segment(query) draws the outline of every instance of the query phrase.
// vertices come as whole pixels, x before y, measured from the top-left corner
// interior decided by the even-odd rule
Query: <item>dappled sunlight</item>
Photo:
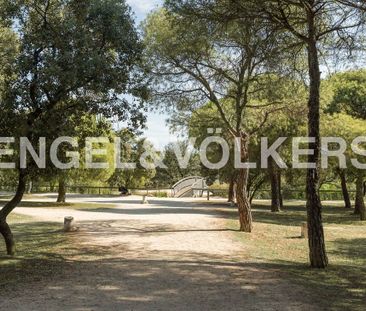
[[[80,203],[71,203],[66,207],[44,203],[27,202],[17,211],[26,215],[13,215],[12,222],[18,245],[18,258],[0,258],[0,267],[2,271],[0,286],[7,289],[8,299],[1,306],[5,308],[14,304],[39,310],[43,310],[37,299],[52,299],[52,306],[55,310],[92,308],[101,309],[114,308],[148,310],[153,306],[157,309],[177,309],[204,304],[209,307],[223,309],[228,305],[241,305],[254,304],[261,310],[274,309],[297,310],[311,309],[313,305],[324,305],[327,294],[337,297],[326,303],[335,309],[348,308],[351,301],[354,310],[361,308],[365,294],[365,280],[359,276],[365,274],[365,226],[356,220],[348,210],[333,206],[324,208],[324,220],[331,265],[326,271],[308,270],[307,241],[300,238],[300,224],[304,221],[306,212],[303,204],[289,202],[281,213],[271,213],[267,202],[256,202],[253,206],[255,229],[252,234],[238,233],[237,210],[222,200],[207,202],[200,200],[151,199],[148,205],[137,204]],[[79,231],[68,234],[62,232],[62,215],[75,215]],[[22,282],[24,291],[20,295],[16,290],[18,282]],[[321,287],[322,295],[318,295]]]

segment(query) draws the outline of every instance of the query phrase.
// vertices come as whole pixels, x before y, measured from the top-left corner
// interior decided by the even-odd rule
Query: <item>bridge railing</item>
[[[191,187],[195,184],[200,181],[204,182],[204,178],[197,176],[191,176],[193,177],[188,177],[181,180],[174,185],[172,187],[172,194],[173,198],[175,196],[183,190],[187,188]]]

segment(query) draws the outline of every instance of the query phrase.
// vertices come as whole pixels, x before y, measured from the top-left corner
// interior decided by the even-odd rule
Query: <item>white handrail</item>
[[[192,176],[183,179],[177,183],[172,187],[172,190],[173,196],[178,196],[178,194],[188,192],[190,189],[191,191],[196,184],[197,186],[197,183],[202,183],[202,187],[206,186],[205,185],[205,179],[201,177],[197,176]]]

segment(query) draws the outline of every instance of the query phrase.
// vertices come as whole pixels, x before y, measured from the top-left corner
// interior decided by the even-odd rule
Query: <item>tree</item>
[[[151,169],[142,167],[140,160],[143,154],[147,152],[153,152],[153,145],[144,138],[140,138],[130,131],[125,128],[117,133],[117,137],[120,137],[123,144],[121,146],[124,163],[136,163],[136,168],[116,168],[111,177],[107,180],[110,186],[118,187],[123,186],[129,189],[135,189],[148,186],[151,182],[156,173],[156,169],[151,168]],[[146,160],[152,163],[151,156]]]
[[[249,159],[249,146],[250,138],[266,121],[270,113],[278,109],[278,99],[264,106],[260,99],[255,100],[265,81],[259,78],[271,71],[276,64],[276,57],[278,53],[277,40],[269,28],[256,21],[246,21],[234,22],[224,27],[216,23],[208,23],[200,19],[191,19],[180,12],[173,13],[166,10],[161,10],[150,15],[144,26],[145,41],[147,48],[146,57],[151,63],[155,89],[152,96],[158,103],[177,110],[195,110],[209,102],[213,104],[233,141],[238,137],[242,163],[247,163]],[[249,169],[243,167],[237,171],[237,186],[236,197],[238,205],[240,225],[240,231],[252,232],[252,218],[250,202],[248,195],[248,185]],[[258,110],[259,121],[255,127],[247,118],[248,110]]]
[[[333,36],[334,40],[338,34],[341,39],[355,37],[354,29],[360,25],[359,21],[354,20],[354,11],[331,0],[290,0],[272,0],[268,1],[255,3],[259,16],[272,23],[293,35],[295,40],[302,43],[307,48],[309,80],[308,123],[308,133],[309,137],[315,138],[315,143],[310,143],[309,148],[315,150],[313,154],[309,156],[309,163],[316,163],[316,168],[308,168],[306,192],[307,196],[308,225],[309,235],[309,254],[311,266],[317,268],[325,268],[328,264],[328,259],[326,253],[321,211],[321,203],[318,191],[319,177],[320,151],[320,96],[321,76],[319,56],[321,47],[325,40]]]
[[[335,0],[339,3],[348,6],[352,8],[354,8],[360,11],[360,12],[362,16],[362,12],[366,12],[366,3],[362,0]]]
[[[344,139],[350,146],[355,138],[364,135],[366,127],[363,121],[354,118],[344,113],[334,113],[330,115],[327,113],[323,113],[321,119],[321,132],[323,137],[339,137]],[[329,159],[329,165],[327,169],[322,170],[322,175],[323,182],[333,182],[335,181],[340,182],[340,186],[342,191],[343,197],[345,204],[345,208],[352,209],[351,201],[348,189],[348,182],[352,182],[358,178],[362,177],[360,170],[354,167],[350,160],[351,159],[357,156],[348,148],[345,153],[346,159],[348,159],[347,164],[347,168],[341,168],[338,159],[334,158]],[[334,85],[332,78],[324,82],[324,85],[328,85],[332,88]],[[356,189],[357,190],[363,197],[363,187]],[[334,150],[338,150],[340,145],[336,144],[335,143]],[[333,93],[331,90],[330,95],[330,102],[332,99]],[[329,106],[326,106],[324,111],[328,112]],[[330,149],[333,149],[332,145],[329,145]],[[359,193],[357,197],[361,197]]]
[[[196,150],[192,150],[192,153],[189,161],[187,167],[181,167],[178,162],[176,152],[183,154],[190,148],[192,148],[187,141],[179,141],[181,142],[172,143],[168,144],[164,149],[163,153],[164,159],[164,163],[167,168],[163,168],[159,167],[156,170],[156,174],[152,181],[153,184],[158,187],[167,187],[169,188],[182,179],[187,177],[194,176],[201,176],[201,168],[199,155]]]
[[[351,116],[361,119],[366,120],[366,107],[365,103],[366,99],[366,70],[362,69],[363,70],[346,71],[348,72],[339,73],[332,76],[331,80],[333,91],[333,96],[331,100],[330,104],[327,109],[327,112],[332,113],[338,113],[342,112],[346,113]]]
[[[67,170],[56,169],[51,162],[47,165],[47,170],[40,172],[49,180],[53,180],[57,179],[58,185],[58,192],[57,203],[66,203],[67,184],[74,183],[85,184],[86,182],[90,185],[95,185],[95,181],[102,182],[106,182],[113,172],[112,167],[114,163],[114,154],[112,151],[114,137],[114,133],[112,129],[112,124],[106,119],[87,113],[83,114],[81,112],[77,115],[66,116],[63,112],[64,120],[58,117],[53,121],[56,125],[59,119],[63,121],[62,129],[56,134],[59,136],[72,137],[77,139],[78,147],[72,149],[79,153],[81,159],[80,167]],[[107,137],[112,142],[103,147],[109,150],[107,157],[102,157],[101,161],[110,163],[109,169],[89,169],[85,167],[85,142],[88,137]],[[63,162],[67,163],[66,153],[70,147],[63,144],[58,151],[58,157]],[[51,142],[57,138],[52,136]]]
[[[35,144],[39,137],[57,130],[50,121],[57,111],[89,112],[102,115],[106,117],[117,116],[121,120],[130,118],[131,123],[137,127],[143,120],[140,111],[141,101],[129,102],[118,95],[127,93],[142,97],[146,94],[135,73],[140,60],[142,47],[132,21],[129,8],[123,0],[98,1],[94,0],[62,1],[36,0],[38,1],[19,1],[9,11],[7,6],[1,8],[1,12],[10,12],[3,20],[13,24],[19,44],[19,50],[15,57],[14,65],[8,75],[10,77],[6,89],[6,98],[1,101],[1,109],[4,113],[2,128],[12,128],[14,137],[24,136]],[[5,205],[0,212],[0,232],[4,237],[8,254],[13,255],[15,251],[13,235],[7,221],[7,217],[16,207],[22,199],[26,186],[26,182],[31,170],[18,167],[18,185],[14,198]],[[18,125],[13,127],[8,124]],[[7,5],[1,2],[2,6]]]
[[[341,178],[341,183],[342,193],[346,209],[352,209],[352,206],[350,197],[347,184],[346,172],[344,169],[340,169],[338,166],[337,170],[340,180]]]
[[[364,199],[365,192],[364,191],[364,183],[365,173],[361,170],[359,170],[356,179],[356,189],[355,208],[355,214],[360,216],[361,221],[365,221],[366,219],[366,211]]]
[[[288,150],[291,143],[291,138],[296,137],[301,137],[304,131],[303,128],[305,124],[304,120],[299,120],[299,115],[302,115],[306,113],[306,89],[300,81],[288,79],[283,81],[283,83],[279,85],[268,85],[268,90],[274,88],[283,93],[287,104],[285,108],[273,115],[269,117],[266,123],[257,134],[258,141],[262,137],[267,137],[270,145],[276,141],[280,137],[287,137],[288,139],[278,148],[278,152],[289,168],[291,164],[292,153]],[[282,179],[283,171],[274,160],[270,158],[267,173],[271,191],[271,212],[280,212],[283,207],[282,188]],[[287,169],[287,174],[293,173],[293,169]]]
[[[187,14],[197,16],[208,21],[215,20],[225,24],[231,20],[244,21],[255,21],[259,19],[268,23],[277,29],[278,34],[286,33],[290,36],[283,49],[292,49],[295,56],[298,52],[303,56],[303,48],[306,47],[309,84],[308,117],[308,133],[309,137],[315,138],[315,142],[308,145],[315,152],[309,156],[309,163],[316,163],[315,168],[308,168],[306,189],[307,199],[309,241],[309,255],[311,266],[317,268],[325,268],[328,264],[328,259],[326,253],[321,211],[321,201],[318,193],[320,158],[320,89],[321,81],[320,60],[319,56],[325,44],[335,44],[338,50],[343,47],[353,49],[358,28],[363,24],[363,19],[356,18],[358,11],[355,6],[365,8],[361,1],[349,1],[353,6],[347,5],[338,0],[269,0],[263,1],[249,0],[216,1],[194,0],[168,0],[167,4],[174,10],[185,10]]]
[[[331,83],[333,92],[331,100],[326,112],[333,113],[345,113],[355,118],[366,120],[366,110],[365,106],[366,94],[366,89],[365,85],[366,81],[366,70],[356,70],[335,74],[331,79]],[[364,179],[364,173],[359,169],[356,174],[356,190],[355,213],[360,215],[361,220],[366,220],[363,187]],[[353,124],[354,127],[355,122]],[[360,135],[362,135],[361,131]]]

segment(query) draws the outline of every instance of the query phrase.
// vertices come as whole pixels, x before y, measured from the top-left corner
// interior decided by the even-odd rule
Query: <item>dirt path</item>
[[[78,220],[81,230],[70,237],[70,254],[64,254],[65,264],[61,275],[27,286],[4,300],[0,301],[0,310],[184,310],[317,310],[311,303],[304,290],[281,278],[279,273],[260,263],[249,262],[245,246],[233,239],[233,233],[226,229],[222,212],[216,208],[191,201],[150,199],[150,205],[141,205],[138,198],[132,197],[124,200],[117,198],[111,200],[87,198],[81,200],[97,203],[115,203],[118,207],[76,210],[32,208],[18,208],[17,213],[33,216],[42,221],[55,221],[62,222],[63,216],[72,215]],[[235,211],[225,211],[229,215],[235,215]],[[73,198],[74,201],[80,202],[80,198]]]

